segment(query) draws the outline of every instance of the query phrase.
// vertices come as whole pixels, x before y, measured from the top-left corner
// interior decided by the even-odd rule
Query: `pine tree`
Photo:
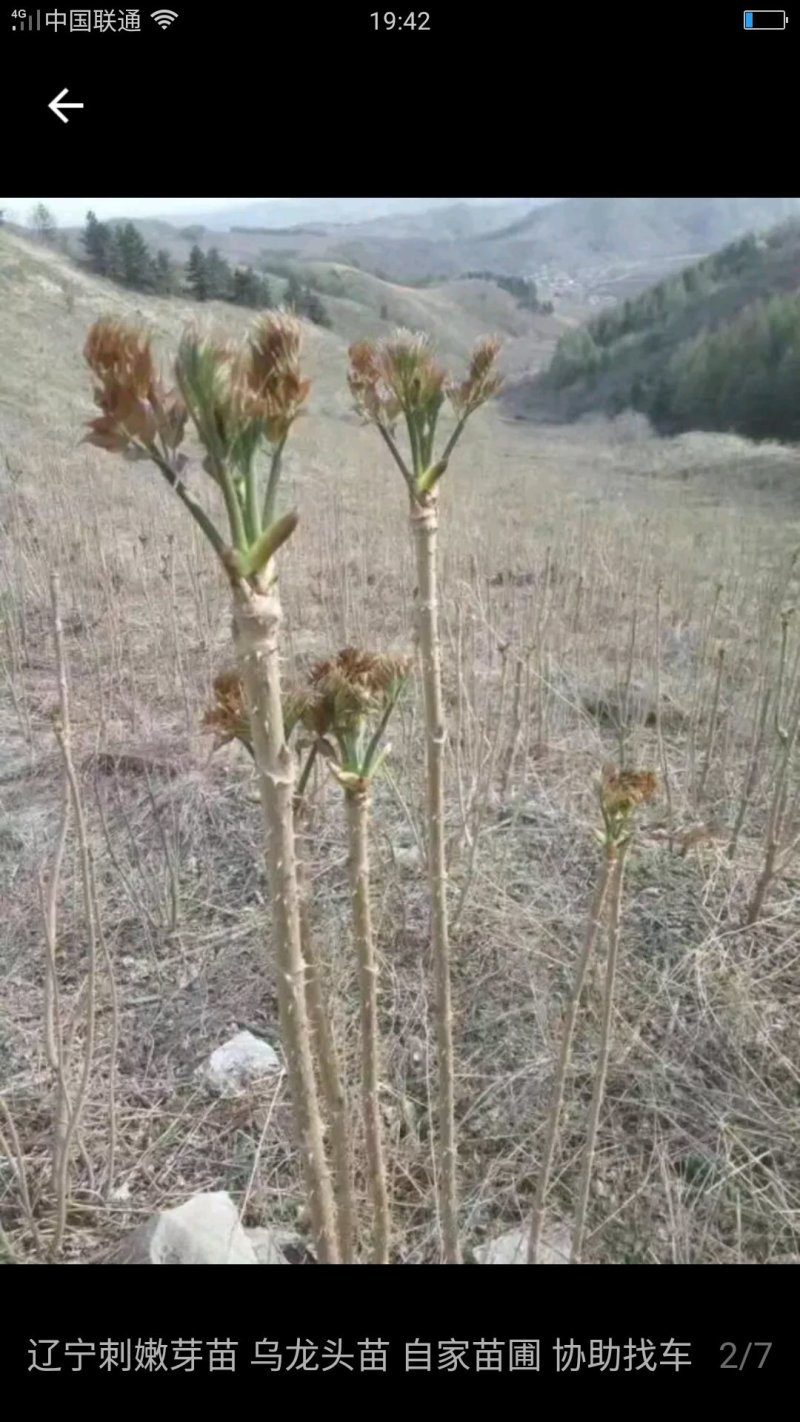
[[[115,226],[110,229],[110,237],[108,253],[108,266],[107,275],[115,282],[123,284],[125,280],[126,261],[125,254],[125,246],[122,228],[119,226]]]
[[[57,221],[46,205],[40,202],[32,209],[30,221],[35,233],[41,240],[50,244],[54,244],[57,232]]]
[[[307,286],[303,292],[301,298],[300,312],[315,324],[327,327],[331,325],[330,317],[319,295]]]
[[[177,286],[176,276],[172,260],[166,250],[158,250],[152,265],[152,279],[155,290],[162,295],[170,295],[175,293]]]
[[[152,259],[146,243],[140,232],[132,223],[128,222],[119,229],[119,247],[122,269],[121,281],[127,286],[136,290],[146,290],[152,287]]]
[[[93,211],[88,211],[86,218],[86,225],[81,239],[85,248],[88,262],[91,270],[98,275],[107,276],[109,272],[112,240],[112,234],[107,224],[100,222]]]
[[[244,267],[234,270],[230,299],[236,304],[243,307],[256,308],[262,304],[262,283],[257,274],[252,269]]]
[[[206,259],[200,247],[196,245],[192,249],[186,267],[186,282],[195,299],[202,302],[207,300],[209,296],[209,286],[206,268]]]
[[[207,299],[222,300],[230,300],[232,289],[232,273],[229,265],[216,247],[211,247],[205,257],[205,267],[207,291]]]
[[[284,298],[285,305],[290,309],[299,313],[302,307],[303,295],[302,289],[300,283],[294,274],[290,274],[288,280]]]

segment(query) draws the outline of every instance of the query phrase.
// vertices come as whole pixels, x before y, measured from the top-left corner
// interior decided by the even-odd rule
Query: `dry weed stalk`
[[[528,669],[531,653],[529,649],[522,655],[516,655],[515,663],[514,689],[510,733],[503,755],[500,779],[499,793],[501,801],[507,797],[515,762],[522,739],[523,725],[523,692],[524,676]]]
[[[611,897],[611,915],[600,1049],[587,1132],[572,1249],[572,1263],[579,1260],[582,1243],[598,1122],[603,1099],[610,1043],[618,941],[620,900],[625,856],[633,833],[632,818],[635,810],[655,793],[657,777],[651,772],[618,771],[608,763],[603,768],[598,788],[603,830],[595,832],[603,848],[603,857],[582,949],[578,960],[573,988],[562,1029],[561,1047],[553,1087],[528,1243],[528,1263],[538,1264],[549,1183],[580,1001],[592,953],[600,931],[607,898]]]
[[[673,805],[672,784],[663,732],[662,701],[662,624],[661,615],[663,586],[659,580],[656,589],[655,618],[655,725],[659,762],[667,809],[667,824],[668,846],[672,849],[675,823]]]
[[[79,1137],[80,1124],[88,1093],[93,1063],[96,1019],[98,913],[82,796],[73,757],[66,662],[58,576],[52,572],[50,580],[51,610],[59,691],[59,710],[54,719],[54,729],[62,759],[65,791],[65,807],[44,907],[46,950],[45,1034],[48,1059],[56,1074],[56,1104],[53,1155],[53,1179],[56,1213],[51,1244],[52,1254],[57,1255],[63,1246],[69,1193],[72,1149]],[[58,884],[68,820],[67,798],[76,825],[87,942],[86,1014],[82,1065],[74,1096],[69,1087],[69,1051],[64,1041],[59,1008],[56,915]]]
[[[714,751],[719,712],[722,678],[725,660],[725,648],[721,645],[717,652],[717,669],[710,713],[708,736],[704,760],[699,779],[697,790],[697,802],[702,801]]]
[[[789,626],[794,609],[787,609],[781,613],[781,640],[778,673],[774,699],[774,728],[776,743],[773,783],[767,819],[762,866],[746,910],[745,921],[749,925],[756,923],[761,915],[766,896],[773,881],[782,873],[800,841],[800,834],[795,833],[797,826],[796,805],[790,806],[790,787],[792,766],[800,730],[800,669],[796,665],[788,679],[786,674]]]
[[[216,553],[227,575],[232,599],[234,643],[244,686],[261,801],[272,904],[280,1019],[315,1243],[321,1263],[340,1261],[333,1196],[314,1072],[306,999],[295,854],[294,816],[294,760],[285,739],[282,710],[279,653],[282,611],[273,559],[298,524],[296,513],[278,517],[276,507],[283,451],[293,423],[301,412],[310,385],[300,372],[300,325],[281,311],[260,318],[243,347],[190,329],[181,340],[174,368],[177,389],[167,389],[156,368],[150,336],[138,327],[106,319],[94,323],[84,351],[95,380],[95,400],[102,413],[91,422],[88,442],[133,461],[150,460],[190,513]],[[226,538],[181,477],[188,459],[180,450],[188,418],[194,425],[206,455],[202,467],[223,496],[229,527]],[[262,482],[256,458],[266,447],[268,475]]]
[[[351,347],[349,384],[359,413],[378,430],[401,474],[409,494],[411,527],[416,557],[418,630],[423,672],[426,730],[428,854],[436,983],[440,1150],[438,1196],[445,1262],[460,1262],[457,1192],[457,1147],[454,1113],[454,1066],[447,894],[444,782],[445,721],[442,690],[437,567],[438,486],[469,417],[498,391],[501,381],[494,368],[500,342],[488,337],[477,344],[464,382],[449,382],[425,335],[398,330],[386,342],[363,342]],[[433,452],[438,420],[446,396],[450,399],[457,422],[439,457]],[[401,417],[405,423],[408,451],[402,453],[395,430]]]
[[[755,788],[761,763],[761,754],[764,743],[769,709],[772,692],[766,682],[766,677],[761,677],[754,715],[752,740],[749,754],[747,771],[744,780],[735,821],[726,852],[730,861],[735,858],[740,837]]]
[[[4,1097],[0,1094],[0,1112],[4,1118],[8,1138],[0,1127],[0,1150],[4,1159],[9,1162],[14,1173],[24,1216],[32,1237],[37,1256],[43,1261],[45,1257],[45,1251],[32,1202],[28,1182],[25,1158],[13,1118]],[[15,1262],[12,1247],[4,1234],[0,1231],[0,1242],[8,1252],[12,1262]]]

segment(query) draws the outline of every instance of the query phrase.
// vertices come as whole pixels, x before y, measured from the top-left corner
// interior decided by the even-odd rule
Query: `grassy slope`
[[[436,340],[443,359],[455,368],[464,363],[476,338],[490,329],[507,340],[506,367],[512,372],[538,368],[547,358],[572,316],[535,317],[521,311],[511,297],[491,283],[467,281],[423,289],[402,287],[345,266],[327,263],[307,264],[323,291],[334,329],[308,328],[308,348],[322,400],[341,411],[348,403],[341,379],[349,343],[379,333],[388,334],[396,324],[425,330]],[[56,349],[64,350],[64,362],[56,361],[56,384],[73,380],[75,352],[80,349],[85,328],[101,312],[132,315],[140,311],[164,340],[173,338],[187,319],[216,323],[233,332],[244,329],[253,315],[224,303],[198,304],[127,292],[74,266],[58,254],[6,232],[0,234],[0,293],[8,308],[0,333],[9,381],[1,395],[12,420],[16,414],[23,434],[26,427],[25,411],[39,402],[34,390],[45,368],[50,369]],[[21,364],[13,359],[17,331],[33,309],[48,312],[49,343],[43,343],[37,361],[35,346]]]
[[[468,1244],[516,1223],[528,1207],[564,1000],[596,866],[592,775],[618,749],[614,730],[587,708],[588,692],[618,687],[630,646],[635,682],[652,683],[655,586],[661,585],[667,744],[678,828],[704,820],[724,833],[684,859],[664,850],[662,801],[645,815],[626,890],[619,1006],[592,1208],[590,1257],[597,1261],[748,1261],[797,1255],[797,1034],[796,877],[774,891],[769,920],[753,933],[738,926],[759,860],[769,774],[759,775],[739,857],[730,866],[723,847],[747,764],[766,599],[800,533],[797,509],[784,494],[785,451],[704,435],[657,443],[631,427],[533,430],[492,411],[478,416],[443,485],[442,611],[450,737],[448,823],[454,900],[469,881],[459,802],[477,785],[478,847],[466,910],[453,938],[463,1219]],[[246,1223],[295,1223],[300,1197],[285,1096],[210,1102],[199,1093],[193,1070],[237,1025],[275,1036],[275,1002],[266,947],[259,818],[245,758],[223,752],[211,760],[199,724],[213,674],[229,657],[229,607],[216,567],[156,475],[77,444],[90,404],[80,351],[87,324],[102,311],[143,312],[169,344],[196,306],[133,297],[68,269],[56,256],[0,237],[0,494],[0,602],[4,626],[0,721],[0,895],[3,907],[0,1067],[33,1190],[47,1219],[48,1084],[41,1053],[41,933],[35,875],[51,862],[61,788],[50,714],[56,691],[47,607],[48,570],[61,572],[74,726],[105,929],[121,997],[116,1184],[129,1194],[103,1208],[78,1162],[68,1228],[69,1256],[82,1259],[158,1206],[206,1188],[248,1199]],[[342,334],[306,329],[315,396],[291,443],[287,492],[303,517],[281,563],[286,612],[285,672],[338,646],[408,647],[413,583],[401,486],[378,441],[349,414]],[[416,691],[394,727],[391,782],[378,785],[373,853],[386,1049],[386,1115],[400,1257],[417,1262],[435,1257],[428,1082],[435,1072],[425,1011],[429,913],[423,876],[395,855],[420,832],[421,760]],[[339,792],[321,780],[314,835],[306,842],[317,930],[343,1006],[339,1024],[353,1073],[358,1068]],[[597,985],[587,993],[561,1147],[552,1215],[568,1219],[596,1049]],[[74,840],[70,838],[59,910],[66,1009],[75,1005],[86,960]],[[97,1058],[83,1141],[101,1185],[107,1160],[108,998],[102,987]],[[692,803],[692,767],[706,756],[717,643],[727,647],[720,722],[704,799]],[[2,1225],[23,1257],[31,1246],[13,1186],[3,1177]],[[635,725],[628,752],[640,764],[658,763],[653,729]],[[97,772],[96,752],[139,755],[148,771]],[[498,773],[484,789],[488,728],[497,728]],[[525,662],[519,728],[512,717],[515,658]],[[219,307],[229,330],[246,316]]]

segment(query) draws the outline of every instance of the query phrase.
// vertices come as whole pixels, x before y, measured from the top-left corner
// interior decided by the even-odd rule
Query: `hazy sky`
[[[124,215],[149,216],[165,214],[204,212],[250,202],[252,198],[143,197],[139,198],[79,197],[72,198],[56,197],[33,198],[29,197],[11,197],[2,199],[2,205],[17,212],[20,218],[26,218],[31,207],[41,200],[55,215],[60,223],[71,224],[84,221],[87,210],[93,210],[99,218],[114,217]],[[279,202],[286,199],[270,199]]]
[[[307,221],[326,213],[332,219],[374,216],[381,212],[414,211],[460,201],[491,203],[508,201],[500,198],[352,198],[257,198],[249,197],[16,197],[0,198],[0,207],[6,208],[8,217],[21,222],[27,221],[31,208],[38,202],[42,202],[53,212],[60,225],[82,224],[89,209],[101,218],[172,216],[210,213],[218,210],[261,202],[292,205],[291,221],[304,213]]]

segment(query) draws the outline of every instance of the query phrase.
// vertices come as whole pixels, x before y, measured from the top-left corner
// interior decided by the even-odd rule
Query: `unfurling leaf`
[[[299,523],[299,515],[293,510],[270,525],[250,548],[240,556],[240,565],[243,576],[250,577],[262,572],[282,544],[286,542]]]
[[[341,769],[334,761],[326,759],[325,763],[331,773],[347,794],[353,795],[365,792],[369,783],[361,776],[354,772]]]
[[[448,464],[448,459],[442,459],[428,469],[417,481],[417,488],[419,492],[430,492],[442,476],[446,471]]]

